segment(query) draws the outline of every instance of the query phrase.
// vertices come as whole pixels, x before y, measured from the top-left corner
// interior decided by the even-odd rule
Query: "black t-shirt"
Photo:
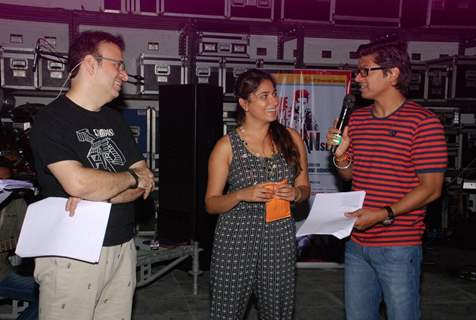
[[[31,142],[38,179],[43,197],[70,197],[46,166],[50,164],[66,160],[72,160],[79,161],[83,166],[111,172],[119,172],[127,170],[133,163],[144,159],[138,150],[129,128],[119,113],[108,107],[104,107],[98,112],[89,111],[77,105],[65,96],[61,96],[50,104],[35,117],[31,133]],[[133,203],[112,204],[110,216],[103,245],[111,246],[123,243],[133,238],[134,224],[134,212]]]

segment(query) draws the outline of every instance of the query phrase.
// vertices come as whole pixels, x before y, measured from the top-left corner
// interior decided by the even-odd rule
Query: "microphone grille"
[[[352,107],[354,104],[356,99],[354,95],[350,94],[347,94],[344,98],[344,103],[347,107],[348,106]]]

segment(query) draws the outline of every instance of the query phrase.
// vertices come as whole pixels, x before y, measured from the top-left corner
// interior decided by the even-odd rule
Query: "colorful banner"
[[[329,171],[329,153],[326,149],[326,134],[328,129],[339,115],[344,96],[350,92],[351,76],[351,71],[329,70],[290,70],[273,72],[273,75],[277,82],[277,87],[280,104],[278,118],[281,123],[300,132],[308,153],[308,167],[311,186],[311,201],[317,192],[336,192],[338,188],[336,182],[335,175]]]
[[[326,135],[328,128],[332,125],[334,120],[339,116],[344,96],[350,92],[351,78],[351,71],[326,70],[294,70],[290,71],[277,71],[272,73],[277,82],[277,87],[280,104],[278,118],[281,123],[299,131],[306,147],[308,158],[308,169],[311,186],[311,196],[308,203],[296,207],[293,212],[297,229],[303,223],[308,214],[316,193],[337,192],[338,188],[336,176],[329,166],[329,153],[326,149]],[[342,263],[343,257],[343,242],[332,236],[309,235],[297,238],[298,262],[297,267],[323,267],[330,263]]]

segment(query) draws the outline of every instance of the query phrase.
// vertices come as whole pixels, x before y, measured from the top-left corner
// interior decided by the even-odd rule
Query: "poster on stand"
[[[340,70],[284,70],[274,72],[273,75],[277,83],[277,89],[280,102],[279,106],[278,119],[283,125],[293,128],[299,132],[305,144],[308,160],[308,170],[311,187],[311,196],[308,202],[296,209],[295,218],[299,228],[299,220],[303,221],[307,216],[316,193],[339,192],[339,180],[330,160],[330,154],[326,146],[326,134],[328,129],[339,115],[341,109],[344,96],[350,92],[352,72]],[[298,238],[298,252],[300,261],[334,261],[339,262],[342,243],[330,236],[306,236]]]
[[[339,115],[344,96],[350,92],[351,72],[336,70],[290,70],[274,73],[273,75],[277,82],[277,88],[280,101],[278,116],[279,121],[286,126],[296,129],[301,135],[306,147],[308,160],[308,169],[312,192],[311,197],[320,192],[336,192],[338,188],[336,181],[329,165],[329,152],[326,148],[326,134],[328,129]]]

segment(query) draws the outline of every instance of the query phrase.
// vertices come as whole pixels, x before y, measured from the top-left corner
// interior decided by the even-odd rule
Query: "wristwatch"
[[[126,171],[128,171],[130,175],[134,178],[135,182],[135,184],[129,188],[133,189],[137,188],[139,183],[139,178],[138,176],[133,169],[129,169]]]
[[[386,219],[382,221],[382,223],[384,226],[388,226],[392,224],[394,224],[393,223],[395,219],[395,214],[393,210],[390,206],[385,206],[384,208],[387,212],[387,217]]]

